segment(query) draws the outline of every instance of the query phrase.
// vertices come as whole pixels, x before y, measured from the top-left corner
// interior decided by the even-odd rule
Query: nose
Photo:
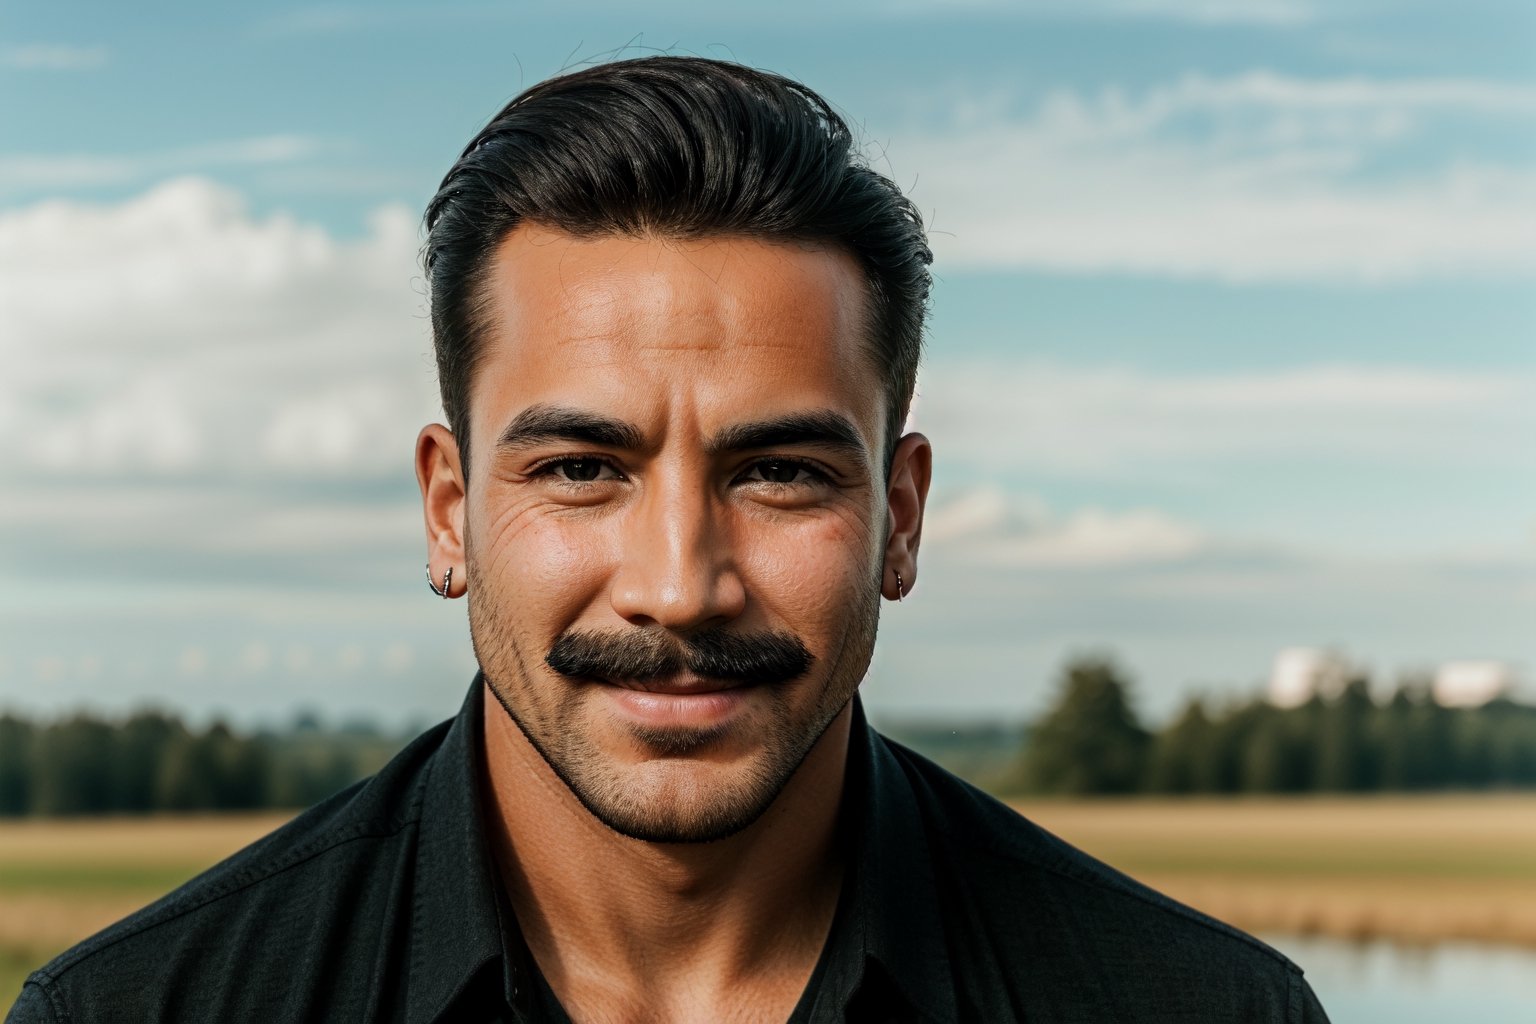
[[[723,505],[707,485],[677,473],[653,480],[627,512],[619,568],[612,581],[610,600],[615,612],[633,625],[662,627],[677,632],[687,632],[724,624],[742,614],[746,601],[745,587],[737,570],[731,530]]]

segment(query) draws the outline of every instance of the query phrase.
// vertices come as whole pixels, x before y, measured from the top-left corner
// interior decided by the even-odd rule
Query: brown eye
[[[809,463],[791,459],[765,459],[752,464],[745,477],[749,481],[769,483],[782,486],[804,486],[825,482],[825,476]]]
[[[602,463],[594,459],[569,459],[559,464],[562,474],[569,480],[577,482],[586,482],[596,480],[603,467]]]
[[[769,482],[784,484],[793,483],[804,468],[797,463],[782,461],[768,461],[760,464],[760,473],[763,479]]]

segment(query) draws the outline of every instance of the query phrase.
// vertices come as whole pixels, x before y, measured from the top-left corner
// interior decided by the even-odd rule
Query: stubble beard
[[[796,714],[790,691],[815,683],[811,677],[766,687],[769,722],[756,751],[730,765],[695,765],[688,776],[662,761],[704,751],[723,734],[715,730],[630,730],[631,739],[658,756],[638,766],[621,766],[595,742],[583,723],[584,698],[579,686],[543,670],[543,651],[529,658],[506,625],[512,620],[511,606],[494,583],[475,571],[473,548],[466,552],[471,643],[487,683],[506,715],[585,809],[613,832],[648,843],[706,843],[725,839],[750,826],[766,812],[855,693],[872,656],[879,618],[879,576],[850,596],[854,608],[838,647],[826,654],[818,698],[807,712]]]

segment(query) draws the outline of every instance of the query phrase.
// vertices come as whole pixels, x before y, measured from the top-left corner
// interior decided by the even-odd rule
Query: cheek
[[[606,532],[579,517],[511,512],[489,522],[483,544],[476,543],[477,570],[488,579],[513,620],[539,633],[557,634],[592,603],[593,597],[603,586],[611,569]]]
[[[857,605],[853,595],[873,584],[871,541],[868,531],[837,517],[831,517],[795,524],[792,528],[754,531],[744,544],[741,566],[749,588],[780,624],[798,633],[816,649],[824,649],[828,641],[844,632],[847,617]]]

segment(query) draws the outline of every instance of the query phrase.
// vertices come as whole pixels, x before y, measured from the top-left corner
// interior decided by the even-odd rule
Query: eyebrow
[[[535,404],[523,410],[501,431],[496,443],[497,451],[514,452],[552,442],[561,441],[627,450],[637,450],[643,447],[642,433],[636,426],[621,420],[574,408],[544,404]]]
[[[729,426],[718,432],[707,445],[707,450],[713,455],[783,446],[814,445],[832,449],[861,459],[867,455],[867,448],[853,422],[840,414],[828,410],[790,414],[759,421]]]
[[[510,453],[554,442],[564,442],[635,451],[645,448],[642,431],[632,423],[581,409],[537,403],[523,410],[501,431],[496,443],[497,450]],[[856,426],[841,414],[824,410],[792,414],[725,427],[711,438],[705,448],[711,456],[783,446],[813,445],[836,450],[861,459],[868,453]]]

